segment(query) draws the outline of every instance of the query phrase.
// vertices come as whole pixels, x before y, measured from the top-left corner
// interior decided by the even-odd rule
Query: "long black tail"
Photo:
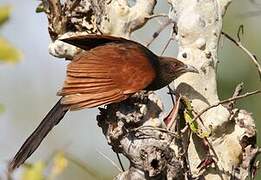
[[[26,140],[13,159],[10,163],[9,166],[9,172],[11,172],[25,162],[38,147],[42,141],[46,136],[52,129],[53,127],[59,123],[64,116],[68,110],[69,109],[60,103],[61,99],[60,99],[44,118],[40,124],[34,131]]]

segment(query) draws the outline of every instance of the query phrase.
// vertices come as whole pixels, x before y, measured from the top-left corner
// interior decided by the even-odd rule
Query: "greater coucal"
[[[198,72],[193,66],[187,65],[177,59],[169,57],[159,57],[142,45],[136,42],[122,38],[103,35],[85,35],[61,40],[65,42],[76,46],[84,50],[73,58],[67,68],[67,75],[63,87],[57,94],[62,97],[49,112],[40,124],[25,142],[15,156],[9,165],[9,170],[11,171],[20,166],[37,148],[45,137],[54,126],[58,124],[68,110],[77,110],[85,108],[89,108],[120,102],[126,99],[133,94],[141,90],[157,90],[162,88],[167,85],[182,74],[188,72]]]

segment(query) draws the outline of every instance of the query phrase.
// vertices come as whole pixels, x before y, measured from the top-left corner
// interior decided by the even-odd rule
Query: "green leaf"
[[[44,12],[44,6],[42,1],[37,7],[35,11],[36,13],[40,13]]]
[[[4,62],[15,63],[22,57],[22,53],[10,44],[7,40],[2,37],[0,37],[0,62]]]
[[[201,129],[198,124],[197,121],[194,121],[193,108],[190,101],[187,97],[183,96],[182,99],[183,103],[185,107],[185,109],[183,113],[185,121],[187,122],[190,128],[193,133],[197,134],[198,137],[202,138],[206,138],[210,136],[212,131],[212,129],[210,126],[208,131],[206,130]]]
[[[11,11],[11,6],[7,5],[3,5],[5,6],[0,6],[0,26],[4,24],[9,18]]]

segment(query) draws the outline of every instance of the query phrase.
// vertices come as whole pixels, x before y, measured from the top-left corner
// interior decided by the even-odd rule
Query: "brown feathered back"
[[[88,51],[81,53],[74,58],[67,68],[67,76],[63,88],[57,95],[63,96],[61,103],[67,105],[69,105],[71,110],[78,110],[78,109],[95,107],[101,105],[119,102],[127,98],[131,94],[146,88],[154,79],[156,75],[153,66],[145,53],[134,43],[125,44],[110,43],[96,47]],[[140,54],[136,52],[140,50]]]

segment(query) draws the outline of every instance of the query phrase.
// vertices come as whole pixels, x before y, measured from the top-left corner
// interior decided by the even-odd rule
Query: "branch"
[[[258,62],[257,57],[253,54],[246,48],[244,47],[240,41],[239,34],[238,32],[238,37],[239,41],[237,41],[231,37],[231,36],[224,32],[222,32],[223,35],[231,41],[237,46],[245,52],[250,58],[255,65],[258,71],[259,77],[261,81],[261,67],[259,63]],[[241,25],[240,27],[242,27]]]
[[[96,151],[101,155],[113,165],[119,172],[123,172],[124,170],[124,169],[121,163],[120,162],[121,168],[119,167],[118,166],[115,162],[103,153],[100,151]]]
[[[232,97],[236,97],[240,95],[243,89],[243,87],[244,83],[242,82],[240,83],[236,86],[236,87],[232,96]],[[236,101],[232,101],[228,103],[227,108],[228,109],[231,111],[233,109],[235,102]]]
[[[256,90],[256,91],[245,93],[245,94],[234,97],[224,100],[223,100],[212,105],[204,109],[197,114],[193,119],[194,122],[197,119],[203,114],[210,109],[218,106],[222,104],[229,103],[227,102],[232,102],[246,97],[261,93],[261,90]]]
[[[157,31],[154,32],[152,36],[152,38],[146,45],[146,47],[149,47],[151,44],[159,35],[166,27],[172,23],[172,22],[173,21],[169,20],[167,21],[160,25],[160,26]]]

